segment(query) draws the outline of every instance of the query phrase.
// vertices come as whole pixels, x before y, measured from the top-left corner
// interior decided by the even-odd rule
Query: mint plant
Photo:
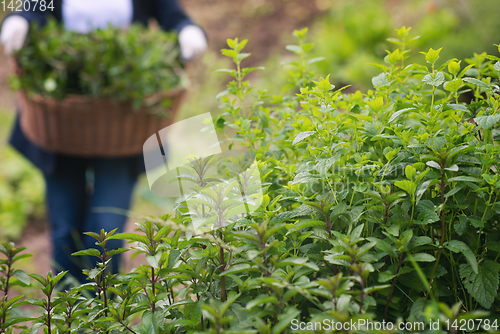
[[[0,260],[0,290],[3,294],[2,299],[0,299],[0,333],[11,333],[16,328],[18,323],[25,321],[27,318],[21,313],[17,311],[17,305],[24,296],[23,295],[19,295],[9,298],[9,293],[13,287],[20,286],[26,286],[30,284],[30,277],[22,269],[16,269],[17,262],[25,258],[31,257],[31,254],[19,254],[26,249],[24,248],[18,248],[12,243],[4,243],[0,245],[0,253],[5,257]]]
[[[317,61],[309,56],[313,46],[307,43],[307,29],[294,32],[298,44],[289,48],[299,60],[283,64],[289,73],[289,84],[279,92],[253,87],[246,75],[256,68],[244,68],[246,41],[230,40],[222,53],[233,60],[235,69],[222,70],[232,76],[226,91],[218,95],[223,111],[214,121],[228,148],[227,163],[217,166],[218,157],[191,158],[190,165],[179,168],[177,176],[198,191],[177,200],[175,214],[141,221],[136,233],[103,233],[94,235],[100,248],[79,252],[99,258],[96,268],[86,271],[90,283],[62,292],[55,291],[52,283],[64,274],[34,277],[42,283],[46,298],[37,302],[45,312],[34,322],[50,332],[90,331],[140,333],[294,333],[301,327],[312,333],[315,325],[378,322],[421,322],[423,328],[407,331],[445,333],[498,331],[500,254],[498,217],[500,204],[498,126],[500,58],[484,54],[463,60],[442,60],[440,48],[423,53],[421,62],[408,64],[411,29],[402,27],[392,41],[398,48],[388,52],[383,64],[374,65],[381,72],[372,79],[373,90],[348,92],[331,84],[331,75],[315,76],[312,66]],[[113,253],[105,248],[108,239],[126,239],[137,254],[144,254],[147,262],[127,273],[115,276],[107,274],[105,269]],[[22,303],[4,298],[2,330],[9,331],[23,319],[14,316]],[[3,276],[12,277],[7,250]],[[377,329],[362,328],[349,331],[375,333]],[[254,205],[250,210],[242,210],[236,203]],[[235,160],[233,151],[249,151]],[[259,173],[261,194],[256,189],[255,178]]]
[[[183,84],[183,67],[175,34],[145,28],[134,24],[126,31],[111,27],[84,34],[65,30],[60,24],[53,20],[41,28],[33,25],[30,31],[27,45],[16,52],[15,59],[19,68],[12,81],[13,88],[23,90],[30,94],[42,95],[58,99],[62,99],[70,95],[83,95],[95,98],[109,98],[132,101],[134,108],[144,106],[153,107],[162,102],[156,110],[160,111],[169,105],[165,96],[167,92]]]

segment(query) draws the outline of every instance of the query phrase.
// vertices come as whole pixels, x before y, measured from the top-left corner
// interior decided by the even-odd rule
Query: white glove
[[[179,34],[179,42],[182,56],[185,60],[189,60],[198,54],[203,52],[207,47],[207,41],[204,33],[201,28],[195,25],[188,25],[182,29]]]
[[[18,15],[13,15],[4,20],[2,27],[0,35],[0,40],[4,47],[5,54],[9,55],[18,50],[22,47],[26,39],[28,33],[29,27],[29,22],[24,18]]]

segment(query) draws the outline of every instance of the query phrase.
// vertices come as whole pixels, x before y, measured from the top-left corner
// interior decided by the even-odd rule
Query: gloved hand
[[[207,41],[204,33],[201,28],[195,25],[188,25],[182,29],[179,34],[179,42],[182,56],[185,60],[189,60],[198,54],[203,52],[207,47]]]
[[[2,27],[0,37],[0,41],[3,45],[5,54],[9,55],[18,50],[22,47],[26,39],[28,33],[29,27],[29,22],[24,18],[18,15],[13,15],[4,20]]]

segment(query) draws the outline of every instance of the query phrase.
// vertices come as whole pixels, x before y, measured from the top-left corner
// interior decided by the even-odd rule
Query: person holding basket
[[[38,146],[28,139],[22,128],[19,116],[20,109],[9,143],[42,171],[46,184],[46,198],[50,224],[54,267],[56,271],[66,270],[79,281],[83,283],[82,265],[77,258],[70,255],[80,249],[94,247],[95,240],[83,234],[83,232],[93,232],[98,233],[103,229],[108,232],[117,228],[117,233],[122,232],[127,218],[123,213],[129,209],[132,194],[137,178],[145,169],[142,154],[114,157],[68,155],[52,152]],[[150,19],[156,19],[161,29],[168,31],[177,30],[180,52],[183,60],[188,61],[206,49],[207,41],[204,32],[188,18],[176,0],[58,0],[46,1],[42,7],[39,1],[25,1],[29,2],[22,11],[10,13],[3,21],[0,33],[0,41],[8,55],[23,47],[28,34],[30,24],[35,22],[44,26],[52,16],[68,30],[83,33],[111,25],[115,27],[125,28],[135,22],[147,26]],[[112,240],[107,245],[108,250],[122,247],[122,241]],[[118,273],[119,257],[110,264],[111,273]],[[94,208],[115,208],[114,212]]]

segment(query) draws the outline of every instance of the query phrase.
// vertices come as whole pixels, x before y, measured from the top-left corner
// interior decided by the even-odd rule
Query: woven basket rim
[[[100,156],[105,157],[138,155],[142,152],[144,143],[151,135],[171,124],[179,109],[185,90],[177,90],[180,94],[172,98],[172,106],[169,113],[170,117],[164,118],[148,112],[144,107],[134,112],[130,103],[114,104],[109,100],[92,101],[85,103],[71,103],[64,100],[42,99],[41,103],[28,98],[25,93],[20,92],[19,98],[21,115],[21,127],[27,138],[31,140],[34,144],[50,152],[61,154],[79,156]],[[138,128],[131,132],[123,132],[136,127]],[[79,100],[86,97],[78,96]]]
[[[46,95],[34,93],[31,94],[24,90],[19,90],[20,93],[25,95],[28,99],[34,102],[41,103],[57,104],[72,103],[106,103],[110,102],[115,103],[126,103],[130,101],[126,99],[120,99],[109,97],[94,97],[89,95],[71,94],[66,95],[63,99],[57,99]],[[180,87],[176,87],[164,93],[158,93],[150,96],[145,99],[155,97],[174,98],[185,93],[187,91],[186,88]]]

